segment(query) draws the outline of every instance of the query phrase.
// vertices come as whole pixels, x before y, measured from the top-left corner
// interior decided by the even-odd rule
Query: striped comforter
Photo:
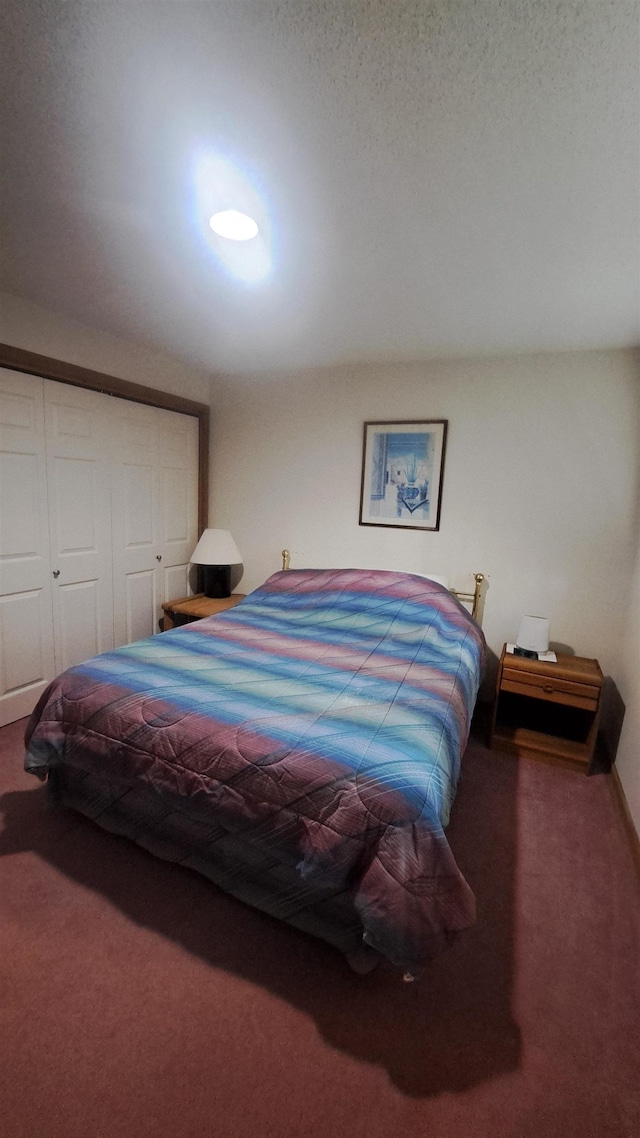
[[[234,608],[222,614],[109,652],[68,670],[51,684],[34,711],[27,732],[26,769],[42,777],[59,764],[129,783],[141,781],[163,795],[190,801],[258,842],[271,856],[286,856],[304,881],[321,889],[349,890],[362,924],[364,941],[402,967],[415,971],[423,965],[437,939],[474,922],[474,897],[457,867],[443,831],[448,819],[477,692],[484,647],[483,635],[462,606],[442,587],[418,576],[384,571],[342,570],[277,573]]]

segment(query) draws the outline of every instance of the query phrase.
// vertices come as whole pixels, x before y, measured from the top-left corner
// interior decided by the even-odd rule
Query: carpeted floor
[[[440,957],[418,984],[403,984],[390,969],[356,978],[335,951],[237,902],[188,871],[162,862],[67,810],[49,810],[43,788],[21,770],[23,722],[0,730],[0,806],[5,824],[0,836],[1,973],[0,1042],[0,1132],[7,1138],[461,1138],[579,1138],[624,1138],[640,1133],[640,906],[635,869],[605,776],[588,777],[528,760],[517,761],[470,743],[449,834],[454,852],[478,899],[479,922]]]

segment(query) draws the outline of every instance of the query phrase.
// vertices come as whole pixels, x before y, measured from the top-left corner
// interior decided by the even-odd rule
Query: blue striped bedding
[[[484,650],[483,635],[462,606],[440,585],[412,574],[357,570],[291,570],[276,574],[232,610],[99,656],[65,672],[47,689],[33,715],[27,733],[26,768],[41,777],[62,766],[81,777],[149,789],[157,800],[191,810],[201,828],[210,819],[211,843],[248,842],[270,873],[284,865],[303,891],[349,896],[364,942],[401,967],[417,972],[442,938],[474,922],[474,897],[455,863],[445,835],[479,683]]]

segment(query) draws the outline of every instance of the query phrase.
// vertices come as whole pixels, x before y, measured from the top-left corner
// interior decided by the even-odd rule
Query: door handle
[[[53,577],[57,579],[58,578],[60,574],[60,570],[58,569],[53,571]]]

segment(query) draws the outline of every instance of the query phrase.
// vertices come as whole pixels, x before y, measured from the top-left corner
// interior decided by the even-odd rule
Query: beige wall
[[[123,340],[65,317],[14,295],[0,291],[0,341],[17,347],[162,390],[204,403],[209,403],[209,376],[178,360],[140,345]]]
[[[280,566],[280,549],[290,548],[293,566],[364,566],[458,575],[479,570],[489,576],[484,625],[490,647],[498,654],[505,639],[514,639],[523,612],[550,616],[552,640],[571,646],[578,654],[597,657],[631,708],[637,676],[634,644],[623,648],[637,539],[639,465],[638,410],[640,387],[636,352],[570,353],[409,365],[345,367],[273,376],[231,377],[213,382],[211,522],[231,530],[246,560],[242,591],[253,589]],[[448,418],[449,428],[440,531],[436,533],[358,526],[363,421],[423,418]],[[640,763],[625,751],[625,783],[629,787]]]

